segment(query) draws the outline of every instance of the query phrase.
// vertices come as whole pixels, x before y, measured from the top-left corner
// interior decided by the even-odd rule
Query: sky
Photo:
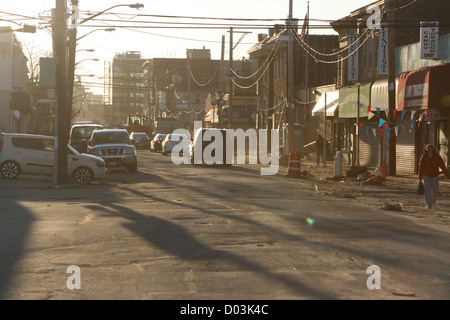
[[[83,75],[82,81],[92,83],[103,83],[104,61],[112,61],[116,53],[122,53],[128,51],[139,51],[144,59],[161,58],[186,58],[186,49],[210,49],[212,59],[221,59],[222,36],[225,36],[225,59],[229,58],[230,27],[233,27],[234,59],[248,58],[248,49],[257,42],[258,33],[268,33],[268,28],[289,16],[289,0],[229,0],[225,1],[213,0],[135,0],[128,2],[124,0],[79,0],[80,19],[115,6],[140,3],[145,8],[137,9],[121,6],[110,9],[100,16],[79,26],[77,32],[79,40],[77,44],[77,74]],[[38,26],[38,32],[34,34],[16,33],[19,40],[35,51],[52,53],[52,41],[51,34],[47,28],[51,9],[56,7],[56,0],[0,0],[0,26],[11,26],[14,30],[22,23]],[[293,18],[304,19],[309,5],[311,27],[310,34],[336,34],[329,26],[329,20],[335,20],[347,16],[351,12],[373,2],[369,0],[292,0]],[[91,91],[101,94],[101,86],[99,85]],[[112,27],[116,28],[112,33],[104,30]],[[88,52],[87,49],[95,49],[95,52]],[[85,75],[96,75],[91,78]],[[317,27],[318,24],[327,28]]]

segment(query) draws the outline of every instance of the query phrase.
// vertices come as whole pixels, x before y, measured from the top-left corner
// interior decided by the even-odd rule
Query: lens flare
[[[311,218],[306,218],[306,223],[307,221],[308,226],[313,226],[315,224],[315,220]]]

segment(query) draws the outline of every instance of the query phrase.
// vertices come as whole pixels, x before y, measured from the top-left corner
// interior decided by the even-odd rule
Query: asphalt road
[[[22,177],[13,181],[0,179],[0,299],[75,299],[222,300],[249,299],[253,300],[398,299],[450,299],[450,257],[449,226],[370,208],[316,192],[308,181],[293,179],[282,173],[272,176],[261,176],[258,165],[234,165],[229,167],[174,165],[169,157],[138,149],[138,173],[110,172],[105,180],[88,186],[67,185],[56,188],[52,187],[50,178],[36,177]]]

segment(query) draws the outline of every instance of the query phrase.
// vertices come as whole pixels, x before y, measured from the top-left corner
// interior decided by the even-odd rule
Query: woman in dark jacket
[[[443,169],[442,170],[446,179],[448,174],[447,168],[442,158],[438,153],[436,149],[433,145],[429,144],[425,147],[425,152],[421,157],[419,161],[419,166],[418,173],[420,182],[423,180],[424,188],[424,195],[426,204],[428,209],[432,209],[432,205],[436,204],[436,198],[438,193],[439,185],[439,169]]]

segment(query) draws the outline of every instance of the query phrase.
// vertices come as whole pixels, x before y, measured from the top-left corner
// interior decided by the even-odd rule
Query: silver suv
[[[97,130],[93,132],[87,148],[88,153],[100,157],[105,161],[107,169],[118,168],[125,168],[132,172],[137,172],[137,163],[136,150],[130,139],[129,134],[125,129],[104,129],[102,130]]]

